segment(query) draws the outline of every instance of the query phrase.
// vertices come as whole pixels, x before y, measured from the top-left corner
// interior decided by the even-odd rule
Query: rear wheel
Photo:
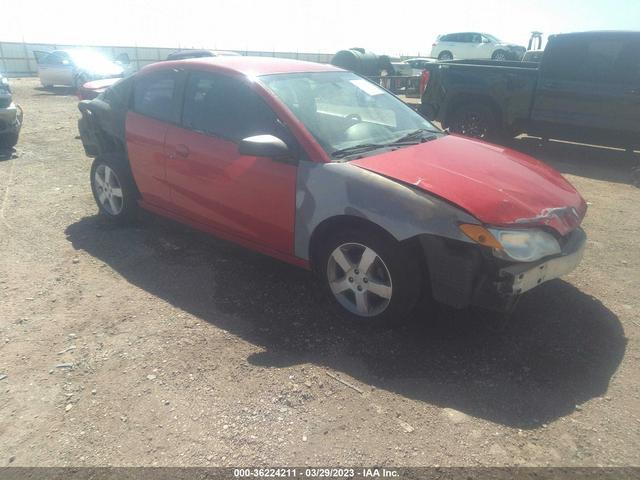
[[[462,135],[488,140],[495,139],[499,136],[497,119],[491,108],[486,105],[479,103],[472,103],[458,106],[454,111],[447,123],[450,131],[454,133],[458,133]]]
[[[137,211],[137,202],[134,182],[124,160],[116,156],[105,155],[95,159],[91,168],[91,187],[94,198],[101,214],[114,221],[123,223],[133,219]]]
[[[453,54],[449,51],[444,51],[440,53],[438,57],[438,60],[442,60],[444,61],[453,59]]]
[[[501,50],[498,50],[494,52],[492,56],[492,60],[499,61],[506,61],[507,59],[507,55],[505,51]]]
[[[343,313],[349,318],[363,323],[391,325],[401,323],[411,311],[416,304],[421,291],[421,282],[420,271],[414,258],[410,259],[408,253],[395,240],[373,229],[337,231],[327,239],[319,256],[321,277],[327,289]]]

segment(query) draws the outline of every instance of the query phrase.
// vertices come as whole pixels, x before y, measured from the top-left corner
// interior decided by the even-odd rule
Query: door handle
[[[543,85],[544,88],[557,88],[558,86],[559,85],[555,82],[545,82]]]
[[[634,88],[628,91],[627,93],[635,95],[640,95],[640,87],[636,88]]]
[[[178,156],[185,158],[189,156],[190,152],[189,148],[184,144],[180,144],[175,147],[175,151]]]

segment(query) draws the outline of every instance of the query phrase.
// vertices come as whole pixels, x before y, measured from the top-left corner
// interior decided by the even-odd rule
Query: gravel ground
[[[534,139],[516,140],[515,146],[555,165],[582,193],[590,205],[584,225],[590,239],[583,264],[567,278],[550,282],[524,296],[508,328],[499,332],[480,314],[417,316],[409,326],[392,332],[352,327],[335,318],[309,273],[145,213],[136,225],[125,228],[111,226],[97,216],[88,181],[90,164],[77,137],[77,100],[65,90],[43,91],[34,79],[12,80],[16,98],[25,108],[25,125],[17,149],[0,162],[0,465],[234,466],[261,465],[497,466],[504,465],[639,465],[640,456],[640,294],[640,191],[627,183],[630,163],[622,152],[552,142],[543,146]]]

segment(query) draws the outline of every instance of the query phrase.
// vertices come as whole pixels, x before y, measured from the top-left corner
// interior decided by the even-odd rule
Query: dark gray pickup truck
[[[556,35],[550,37],[540,63],[481,61],[464,61],[442,62],[431,74],[429,82],[422,98],[421,113],[432,120],[436,120],[451,131],[491,140],[514,136],[524,132],[536,136],[594,144],[608,145],[629,149],[640,148],[640,32],[586,32]]]

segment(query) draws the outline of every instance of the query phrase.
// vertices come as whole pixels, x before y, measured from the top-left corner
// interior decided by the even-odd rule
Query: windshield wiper
[[[392,142],[383,144],[369,143],[361,144],[337,150],[331,153],[331,157],[340,159],[347,156],[366,152],[381,148],[398,147],[414,145],[436,138],[436,134],[443,133],[439,131],[426,129],[418,129]],[[427,133],[433,134],[427,137]]]
[[[331,155],[334,158],[342,158],[353,154],[362,153],[380,148],[384,148],[388,146],[387,144],[381,144],[367,143],[365,144],[361,144],[350,147],[345,148],[334,151]]]
[[[435,137],[435,135],[431,135],[425,138],[425,134],[428,133],[437,134],[442,132],[434,130],[425,129],[421,128],[411,132],[391,143],[396,144],[406,142],[413,140],[417,140],[424,141]]]

